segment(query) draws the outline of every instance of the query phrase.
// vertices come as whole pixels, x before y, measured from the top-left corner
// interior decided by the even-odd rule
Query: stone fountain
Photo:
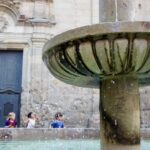
[[[100,111],[101,119],[100,123],[101,135],[101,150],[140,150],[140,111],[139,86],[150,85],[150,17],[149,13],[150,9],[150,0],[100,0],[100,24],[89,26],[87,26],[71,30],[57,36],[50,40],[43,48],[43,59],[48,68],[55,77],[66,83],[78,86],[92,88],[100,88]]]

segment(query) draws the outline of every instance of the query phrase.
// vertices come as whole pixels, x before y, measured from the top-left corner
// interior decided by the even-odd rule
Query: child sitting
[[[27,115],[28,118],[28,122],[27,120],[26,127],[29,128],[35,128],[36,119],[35,115],[31,112]]]
[[[58,112],[55,114],[55,120],[50,123],[50,128],[64,128],[64,124],[63,120],[64,120],[62,113]]]
[[[8,115],[7,119],[5,123],[5,127],[12,128],[16,128],[17,127],[17,123],[15,119],[15,113],[14,112],[10,112]]]

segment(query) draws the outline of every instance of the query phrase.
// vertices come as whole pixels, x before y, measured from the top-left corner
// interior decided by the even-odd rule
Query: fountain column
[[[126,21],[150,21],[150,17],[149,12],[150,1],[148,0],[100,0],[99,4],[100,6],[100,23],[103,22],[109,22]]]
[[[101,144],[102,150],[113,150],[111,149],[120,150],[140,150],[140,104],[139,100],[138,81],[136,76],[119,76],[117,77],[112,77],[101,81],[100,89],[101,100],[100,104],[101,122]],[[136,21],[149,21],[150,19],[149,11],[150,1],[148,0],[100,0],[100,24],[101,22]]]
[[[101,82],[101,88],[100,92],[101,100],[100,104],[101,120],[101,124],[100,128],[101,132],[101,146],[102,150],[139,150],[140,148],[140,110],[139,99],[138,82],[137,78],[133,76],[123,76],[121,77],[114,77],[106,79]]]

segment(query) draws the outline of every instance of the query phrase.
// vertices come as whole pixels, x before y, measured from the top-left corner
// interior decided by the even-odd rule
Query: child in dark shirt
[[[62,113],[59,112],[55,114],[55,120],[50,123],[50,128],[64,128],[64,124],[63,120],[64,120]]]

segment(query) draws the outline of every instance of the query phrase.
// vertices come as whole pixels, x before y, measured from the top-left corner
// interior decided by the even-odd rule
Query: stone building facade
[[[22,76],[20,104],[20,111],[19,115],[21,124],[19,126],[23,126],[28,112],[32,111],[36,113],[39,119],[38,124],[39,127],[47,127],[50,120],[52,120],[54,115],[57,111],[63,112],[65,116],[65,123],[67,127],[99,127],[99,90],[91,89],[85,89],[65,84],[56,79],[49,73],[42,60],[42,48],[45,43],[54,36],[65,31],[82,26],[99,23],[99,0],[0,0],[0,51],[14,50],[23,52]],[[141,96],[142,122],[142,127],[150,127],[150,108],[149,95],[150,87],[140,89]]]

